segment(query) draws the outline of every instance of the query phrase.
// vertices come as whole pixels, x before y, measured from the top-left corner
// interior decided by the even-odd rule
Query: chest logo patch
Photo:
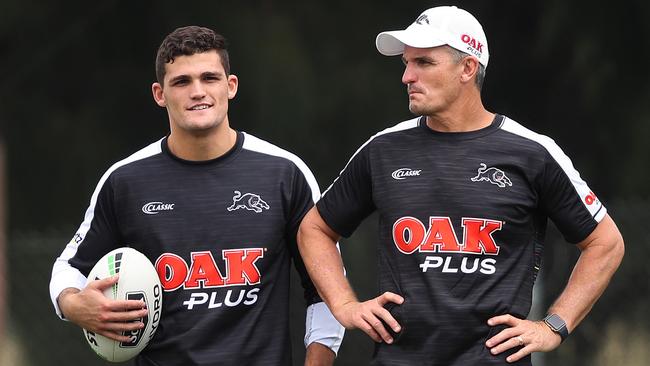
[[[409,168],[401,168],[394,171],[393,171],[391,175],[393,179],[398,180],[403,180],[409,177],[418,176],[420,176],[420,174],[422,170],[416,170]]]
[[[174,208],[175,203],[165,203],[157,201],[153,201],[155,202],[149,202],[145,204],[142,208],[142,212],[148,215],[154,215],[159,213],[162,211],[172,211]]]
[[[476,176],[470,179],[474,182],[487,181],[502,188],[508,186],[512,186],[512,182],[502,170],[494,167],[489,167],[489,169],[485,163],[481,163]]]
[[[237,210],[242,209],[253,211],[256,213],[260,213],[264,210],[268,210],[270,207],[258,194],[250,193],[246,193],[242,194],[240,191],[236,190],[234,192],[233,201],[232,205],[227,208],[228,211],[233,211]]]

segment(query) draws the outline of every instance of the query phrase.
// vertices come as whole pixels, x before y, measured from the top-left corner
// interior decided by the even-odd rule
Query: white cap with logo
[[[447,45],[476,57],[481,64],[487,67],[489,56],[487,41],[483,28],[475,17],[465,10],[452,6],[442,6],[427,9],[409,27],[404,30],[389,31],[381,32],[376,39],[376,47],[381,54],[388,56],[401,55],[404,51],[405,45],[417,48],[429,48]]]

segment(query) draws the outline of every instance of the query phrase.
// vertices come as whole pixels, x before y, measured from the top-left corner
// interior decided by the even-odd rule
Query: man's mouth
[[[200,104],[198,105],[193,106],[187,109],[191,110],[202,110],[210,108],[212,106],[205,104]]]

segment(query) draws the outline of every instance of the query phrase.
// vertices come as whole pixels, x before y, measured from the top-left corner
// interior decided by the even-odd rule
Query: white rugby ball
[[[92,349],[103,359],[113,362],[123,362],[136,356],[145,348],[156,332],[160,320],[162,308],[162,287],[157,273],[153,265],[146,256],[134,249],[126,247],[122,247],[109,252],[98,261],[88,275],[88,282],[113,276],[119,274],[118,282],[104,291],[104,295],[109,299],[122,300],[144,300],[149,314],[140,320],[145,324],[144,328],[138,330],[122,333],[132,339],[128,342],[119,342],[84,329],[84,333],[86,340]]]

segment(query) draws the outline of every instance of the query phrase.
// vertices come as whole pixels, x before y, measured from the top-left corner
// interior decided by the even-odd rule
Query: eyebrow
[[[224,76],[225,75],[221,72],[220,72],[207,71],[200,74],[200,78],[209,77],[215,77],[220,78]],[[186,80],[191,78],[191,76],[187,74],[181,74],[170,79],[169,83],[174,83],[174,82]]]
[[[216,72],[209,71],[201,73],[200,77],[219,77],[219,78],[223,77],[224,74],[221,72]]]
[[[433,62],[437,61],[433,58],[429,56],[416,56],[418,57],[413,57],[411,61],[418,61]],[[401,59],[404,64],[406,64],[408,60],[404,57],[402,55]]]

